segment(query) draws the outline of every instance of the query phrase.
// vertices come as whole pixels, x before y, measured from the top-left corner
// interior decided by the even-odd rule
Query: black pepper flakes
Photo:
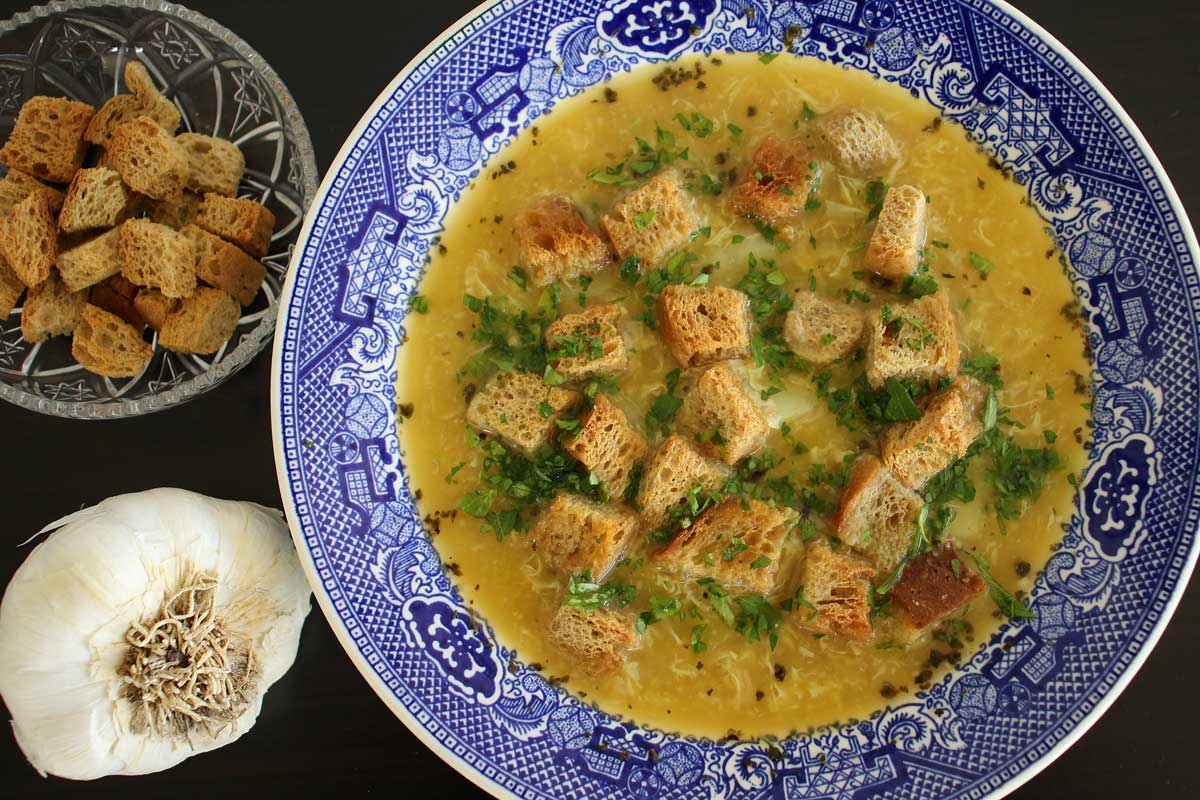
[[[1018,560],[1015,565],[1015,571],[1018,576],[1023,578],[1029,575],[1031,570],[1031,565],[1028,561],[1022,560]]]
[[[397,406],[398,413],[403,417],[407,419],[412,417],[414,413],[414,403],[402,403]]]
[[[757,108],[753,105],[749,105],[746,110],[746,117],[754,117],[757,113]]]
[[[613,103],[617,102],[618,98],[617,92],[610,87],[605,87],[604,92],[604,97],[605,101],[609,103]]]
[[[782,664],[775,664],[774,667],[773,672],[775,680],[782,683],[787,677],[787,670]]]
[[[898,694],[896,689],[890,682],[884,682],[880,688],[880,695],[886,699],[893,699]]]
[[[1022,288],[1022,294],[1026,296],[1031,296],[1033,293],[1030,287],[1027,286]]]
[[[444,565],[445,570],[457,577],[462,577],[462,567],[456,562],[449,562]]]
[[[758,689],[755,693],[756,701],[762,701],[765,696],[764,692]]]
[[[932,122],[921,130],[925,133],[934,133],[941,129],[942,123],[942,118],[939,116],[932,118]]]

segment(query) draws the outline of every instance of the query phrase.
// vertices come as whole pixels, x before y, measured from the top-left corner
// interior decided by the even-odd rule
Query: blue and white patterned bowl
[[[1195,238],[1171,184],[1140,133],[1094,76],[1043,30],[1004,3],[964,0],[504,0],[479,7],[413,60],[378,99],[345,145],[308,215],[283,299],[276,341],[273,406],[279,478],[296,542],[321,605],[354,662],[393,711],[441,757],[496,796],[530,798],[907,798],[999,796],[1018,786],[1080,736],[1128,682],[1162,631],[1193,568],[1200,501],[1197,478],[1200,289]],[[1009,623],[970,659],[916,698],[881,708],[870,720],[777,745],[692,739],[609,718],[526,668],[485,623],[474,628],[414,510],[397,444],[394,357],[428,249],[456,195],[504,143],[561,99],[634,66],[694,52],[781,50],[785,30],[798,26],[804,35],[787,37],[793,52],[858,69],[903,87],[961,125],[1014,173],[1070,260],[1072,281],[1087,314],[1093,362],[1095,443],[1069,530],[1039,576],[1031,601],[1035,619]]]

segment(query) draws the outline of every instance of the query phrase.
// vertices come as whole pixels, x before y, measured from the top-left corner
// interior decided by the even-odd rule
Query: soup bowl
[[[319,601],[349,656],[392,711],[439,756],[495,796],[533,798],[981,797],[1002,795],[1021,784],[1077,739],[1126,685],[1161,633],[1194,566],[1197,486],[1197,244],[1176,194],[1139,131],[1094,76],[1056,41],[1009,5],[978,0],[827,0],[808,2],[706,0],[503,2],[478,7],[408,64],[368,111],[331,167],[306,220],[283,294],[276,338],[272,409],[279,481],[296,543]],[[868,718],[767,742],[691,737],[607,715],[531,668],[456,592],[415,508],[397,434],[396,359],[411,301],[454,199],[506,142],[566,97],[640,65],[726,51],[779,52],[830,62],[899,86],[960,127],[1017,180],[1061,251],[1084,314],[1091,361],[1093,440],[1069,521],[1027,599],[1033,618],[1010,621],[927,690],[883,700]]]

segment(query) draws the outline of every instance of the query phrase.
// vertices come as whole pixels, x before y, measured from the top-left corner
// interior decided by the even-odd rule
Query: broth
[[[504,294],[534,310],[538,291],[521,291],[506,276],[518,259],[511,219],[537,195],[568,192],[591,225],[627,190],[585,179],[591,170],[621,161],[637,136],[654,142],[656,125],[670,131],[689,157],[675,166],[711,174],[748,163],[755,143],[769,132],[787,136],[806,126],[804,104],[818,113],[848,105],[881,115],[903,154],[882,177],[890,185],[915,184],[931,199],[928,239],[948,243],[930,267],[954,309],[964,358],[985,351],[998,357],[1006,385],[999,399],[1026,428],[1013,433],[1028,447],[1044,445],[1043,431],[1052,431],[1065,469],[1053,473],[1040,498],[1002,534],[989,505],[990,492],[980,462],[970,465],[980,496],[958,512],[947,533],[987,557],[997,580],[1013,591],[1028,590],[1070,515],[1075,496],[1067,476],[1083,467],[1087,362],[1081,334],[1069,310],[1075,300],[1052,242],[1019,186],[1002,176],[956,125],[941,125],[932,109],[895,86],[816,61],[783,56],[765,64],[753,54],[681,61],[690,78],[668,86],[661,65],[644,67],[559,104],[495,156],[451,209],[443,238],[420,288],[430,312],[408,316],[409,339],[400,351],[398,402],[413,404],[413,415],[399,426],[405,463],[423,515],[449,511],[475,483],[483,456],[465,440],[464,383],[456,372],[480,346],[469,336],[476,317],[464,306],[463,295]],[[544,639],[564,582],[546,569],[518,532],[499,542],[472,517],[462,513],[441,517],[434,542],[468,603],[490,621],[500,641],[574,692],[607,712],[661,728],[709,737],[777,735],[868,715],[891,699],[939,679],[938,661],[965,659],[997,629],[1002,619],[986,592],[971,603],[951,643],[926,635],[910,643],[898,642],[886,617],[869,643],[814,637],[785,618],[776,647],[748,640],[707,612],[702,654],[690,645],[695,619],[666,619],[650,627],[622,673],[597,680],[576,669]],[[823,294],[838,289],[865,291],[876,308],[890,295],[855,276],[866,237],[864,181],[827,171],[819,195],[822,206],[804,215],[790,249],[779,253],[749,222],[732,217],[722,196],[692,193],[710,231],[690,244],[702,263],[721,262],[709,285],[733,285],[745,272],[749,254],[773,259],[792,287],[807,287],[811,274]],[[813,464],[840,464],[845,454],[858,452],[864,436],[839,426],[807,374],[774,377],[750,359],[733,364],[754,395],[774,384],[784,389],[761,404],[773,428],[768,445],[800,476]],[[631,369],[616,378],[621,391],[611,398],[638,428],[674,363],[657,334],[632,318],[644,310],[639,295],[610,267],[597,274],[586,295],[589,305],[622,298]],[[687,588],[646,566],[623,577],[639,586],[639,611],[649,593],[686,596]],[[715,130],[704,138],[686,130],[674,117],[696,112],[715,121]],[[562,290],[562,314],[579,309],[576,285]],[[995,264],[986,276],[971,262],[973,252]],[[795,439],[808,446],[803,455],[791,455]],[[792,433],[786,442],[778,428],[786,421]]]

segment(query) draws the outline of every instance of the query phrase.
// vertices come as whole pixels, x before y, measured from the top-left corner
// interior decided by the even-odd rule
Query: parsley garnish
[[[423,295],[417,294],[412,297],[410,306],[412,311],[421,314],[427,314],[430,309],[428,298]]]
[[[1032,619],[1036,616],[1026,605],[996,580],[989,571],[989,565],[985,558],[974,553],[968,553],[972,559],[980,576],[988,585],[992,599],[1004,614],[1011,619]]]
[[[591,613],[604,606],[613,605],[625,607],[631,604],[636,598],[637,591],[635,586],[610,582],[603,583],[592,580],[589,570],[571,576],[568,582],[566,595],[563,601],[564,605]]]

